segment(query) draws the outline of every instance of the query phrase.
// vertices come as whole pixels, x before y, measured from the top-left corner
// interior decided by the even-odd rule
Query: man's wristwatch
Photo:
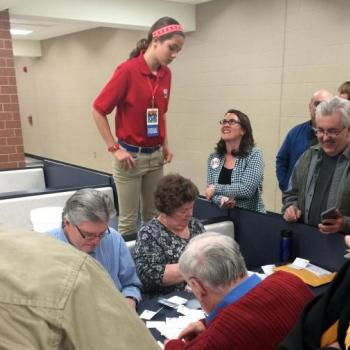
[[[115,152],[120,148],[120,145],[117,143],[116,143],[112,145],[107,148],[108,152],[114,153]]]

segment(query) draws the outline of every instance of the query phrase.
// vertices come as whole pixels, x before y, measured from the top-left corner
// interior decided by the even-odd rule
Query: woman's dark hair
[[[184,177],[178,174],[168,174],[161,179],[158,184],[154,195],[155,199],[155,205],[158,211],[167,215],[171,215],[176,209],[180,208],[183,204],[187,203],[192,202],[198,197],[199,191],[197,187],[191,180]]]
[[[338,87],[338,92],[341,94],[347,94],[347,99],[350,100],[350,81],[347,81],[340,85],[339,89]]]
[[[240,143],[238,150],[233,150],[232,153],[233,156],[246,157],[250,152],[255,145],[252,129],[248,116],[242,112],[238,110],[233,109],[229,109],[225,114],[231,113],[235,114],[238,118],[240,123],[241,128],[244,130],[244,134]],[[215,150],[220,157],[226,154],[226,145],[224,140],[220,139],[217,144]]]
[[[165,27],[169,25],[177,25],[180,23],[174,19],[170,17],[163,17],[159,19],[152,25],[152,26],[149,31],[147,37],[142,39],[137,42],[136,47],[129,55],[129,59],[139,56],[140,53],[148,48],[149,44],[152,42],[153,38],[152,34],[156,30]],[[161,42],[169,39],[173,36],[176,35],[180,35],[184,37],[184,33],[181,31],[175,31],[161,36],[158,38]]]

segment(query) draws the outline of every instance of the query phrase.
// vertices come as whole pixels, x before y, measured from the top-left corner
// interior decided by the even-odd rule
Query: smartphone
[[[321,213],[321,219],[322,221],[328,219],[336,219],[337,215],[336,211],[337,209],[336,207],[332,207],[332,208],[326,210]]]

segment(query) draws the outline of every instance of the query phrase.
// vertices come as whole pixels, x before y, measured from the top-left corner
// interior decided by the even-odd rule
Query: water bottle
[[[284,229],[280,231],[280,262],[283,264],[287,264],[292,258],[292,236],[293,232],[292,231],[287,229]]]

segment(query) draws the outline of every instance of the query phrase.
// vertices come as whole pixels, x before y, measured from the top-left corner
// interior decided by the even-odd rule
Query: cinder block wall
[[[17,92],[14,59],[12,49],[12,42],[10,33],[9,16],[8,11],[0,11],[0,169],[12,168],[16,168],[24,166],[24,154],[22,134]]]
[[[212,151],[219,136],[218,121],[227,109],[234,107],[246,112],[251,119],[257,146],[263,150],[265,161],[264,199],[268,210],[280,211],[280,195],[275,174],[275,155],[288,130],[294,125],[308,119],[308,102],[313,92],[321,88],[336,92],[337,87],[344,81],[350,79],[350,66],[346,63],[350,53],[350,28],[348,21],[350,2],[345,0],[216,0],[197,6],[197,31],[188,34],[183,50],[171,65],[173,73],[172,91],[168,116],[169,142],[175,156],[173,162],[166,166],[166,171],[175,171],[193,179],[203,193],[205,188],[207,155]],[[43,57],[35,59],[17,58],[16,64],[25,148],[27,152],[78,164],[106,171],[112,171],[111,159],[97,131],[91,116],[91,105],[94,98],[109,78],[116,66],[126,58],[138,39],[145,36],[145,32],[100,28],[42,42]],[[33,126],[29,125],[26,115],[33,115]],[[23,66],[28,66],[28,73],[23,73]]]

